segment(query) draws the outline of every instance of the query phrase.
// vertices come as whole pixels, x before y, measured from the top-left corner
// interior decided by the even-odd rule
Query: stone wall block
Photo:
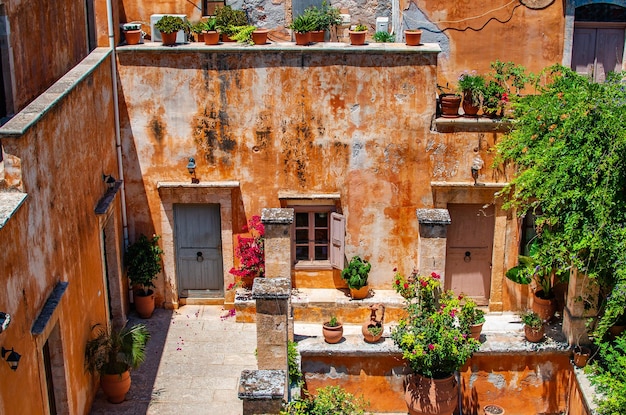
[[[267,208],[262,210],[261,220],[264,225],[265,229],[264,249],[265,253],[265,276],[268,278],[274,278],[287,276],[291,275],[292,258],[291,257],[291,227],[294,217],[294,209],[272,208]]]

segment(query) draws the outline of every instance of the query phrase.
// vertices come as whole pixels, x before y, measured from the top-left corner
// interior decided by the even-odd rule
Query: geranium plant
[[[473,105],[479,106],[484,93],[485,87],[485,78],[481,75],[474,73],[475,72],[470,73],[464,72],[466,73],[461,74],[458,80],[458,84],[459,88],[462,92],[466,99],[469,99]]]
[[[438,274],[434,273],[429,276],[416,276],[416,294],[417,302],[408,300],[406,305],[407,317],[400,320],[398,324],[392,331],[392,337],[395,343],[402,349],[404,358],[415,372],[431,378],[444,378],[449,376],[463,365],[479,347],[480,343],[471,337],[469,330],[463,327],[460,322],[463,320],[460,299],[450,290],[441,292],[441,280]]]
[[[241,229],[245,232],[249,231],[251,236],[237,236],[237,244],[235,248],[235,254],[240,266],[231,268],[230,273],[239,278],[239,281],[245,280],[250,281],[257,277],[264,277],[265,268],[264,253],[264,240],[265,230],[261,220],[260,216],[256,215],[249,220],[248,226]]]

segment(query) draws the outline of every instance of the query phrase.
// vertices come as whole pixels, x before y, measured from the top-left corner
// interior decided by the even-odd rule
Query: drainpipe
[[[399,0],[392,0],[392,22],[391,34],[395,34],[396,42],[402,42],[401,35],[402,37],[402,32],[400,24],[400,7]]]
[[[128,247],[129,243],[128,236],[128,225],[126,209],[125,187],[122,159],[121,138],[120,131],[118,93],[117,80],[116,55],[113,17],[112,0],[106,0],[107,10],[109,47],[111,48],[111,59],[112,85],[114,112],[115,135],[119,180],[121,181],[120,194],[122,207],[121,209],[123,230],[124,252]]]

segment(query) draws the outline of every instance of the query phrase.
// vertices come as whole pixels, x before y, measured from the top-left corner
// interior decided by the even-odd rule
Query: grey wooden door
[[[486,207],[479,204],[448,204],[451,221],[447,233],[445,288],[454,290],[458,295],[462,293],[475,299],[479,305],[487,305],[490,293],[491,277],[492,253],[495,221],[493,204]]]
[[[220,207],[216,204],[174,204],[174,211],[176,255],[178,291],[180,297],[202,298],[215,297],[223,295],[223,285],[224,281],[221,250],[221,232]]]
[[[574,31],[574,35],[572,55],[572,69],[578,73],[590,76],[596,82],[603,82],[609,72],[617,72],[621,71],[623,58],[625,33],[624,27],[581,27],[577,26]]]

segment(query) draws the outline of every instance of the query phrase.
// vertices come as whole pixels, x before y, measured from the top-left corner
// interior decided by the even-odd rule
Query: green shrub
[[[297,343],[293,341],[288,341],[288,369],[289,379],[290,383],[293,383],[297,384],[301,383],[302,374],[300,370],[299,359],[299,353],[297,349]]]
[[[280,415],[363,415],[369,404],[362,395],[357,397],[338,386],[328,386],[317,389],[317,396],[313,397],[305,390],[305,398],[298,398],[286,405]]]
[[[136,242],[129,246],[125,256],[125,260],[131,285],[136,285],[141,287],[146,296],[150,288],[155,286],[153,281],[161,270],[161,256],[163,252],[158,245],[159,236],[155,235],[149,240],[143,233]]]
[[[377,31],[373,36],[374,41],[379,43],[394,42],[395,38],[392,34],[386,31]]]
[[[586,369],[591,375],[591,383],[596,386],[596,391],[603,395],[596,397],[596,402],[598,406],[598,413],[602,415],[621,415],[626,414],[626,371],[626,334],[622,334],[620,337],[616,338],[614,342],[607,342],[600,345],[598,353],[599,357],[595,362]]]
[[[165,15],[155,23],[155,29],[167,34],[175,32],[182,30],[188,29],[188,25],[178,16]]]
[[[362,259],[358,256],[354,256],[349,263],[347,267],[342,270],[341,276],[346,282],[349,288],[358,290],[367,285],[368,277],[371,265],[367,260]]]

